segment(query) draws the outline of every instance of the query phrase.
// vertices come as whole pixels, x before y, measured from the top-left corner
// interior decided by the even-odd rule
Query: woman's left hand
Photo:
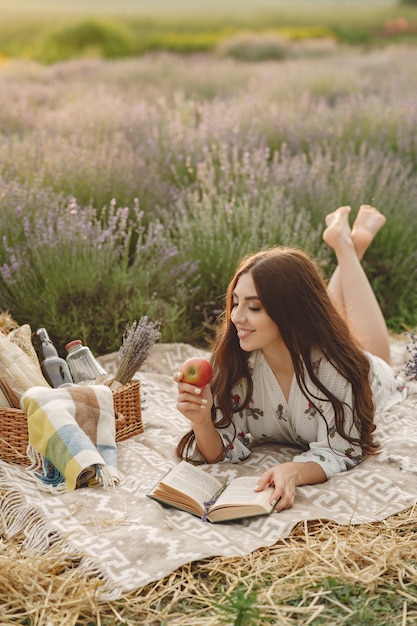
[[[296,491],[296,487],[308,484],[316,484],[326,482],[327,476],[319,464],[313,461],[307,462],[286,462],[272,467],[263,474],[258,483],[257,491],[261,491],[268,486],[274,486],[274,491],[271,500],[271,505],[276,502],[275,510],[279,511],[293,507]]]
[[[278,511],[291,508],[294,504],[297,482],[297,468],[295,468],[293,462],[288,462],[272,467],[263,474],[258,483],[257,491],[261,491],[265,488],[271,486],[275,488],[271,500],[271,505],[276,502],[275,510]]]

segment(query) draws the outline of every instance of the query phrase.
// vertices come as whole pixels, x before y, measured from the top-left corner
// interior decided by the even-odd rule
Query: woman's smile
[[[249,336],[250,335],[255,331],[248,329],[242,328],[237,326],[237,334],[239,338],[239,339],[243,339]]]

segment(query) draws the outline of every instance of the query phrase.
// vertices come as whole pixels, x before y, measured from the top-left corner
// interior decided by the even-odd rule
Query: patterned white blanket
[[[258,548],[271,545],[289,534],[299,521],[316,519],[331,520],[343,525],[377,521],[410,507],[417,501],[417,381],[411,384],[408,400],[378,417],[378,437],[384,449],[380,455],[368,458],[356,468],[321,485],[299,488],[293,509],[266,517],[213,525],[181,511],[163,507],[146,496],[147,492],[176,461],[174,451],[178,439],[187,429],[186,421],[175,408],[176,389],[171,377],[184,359],[201,352],[184,344],[156,345],[139,376],[141,381],[144,433],[118,444],[118,465],[121,476],[120,484],[112,489],[84,488],[64,493],[51,492],[25,468],[0,461],[0,490],[5,490],[0,502],[0,527],[9,537],[24,531],[26,548],[38,554],[45,554],[54,542],[60,542],[62,551],[77,560],[80,575],[95,575],[103,579],[102,599],[114,599],[169,574],[185,563],[208,557],[246,555]],[[248,461],[241,465],[222,464],[204,468],[220,477],[259,474],[271,464],[291,458],[295,451],[286,447],[265,445],[255,449]],[[407,358],[404,342],[393,341],[395,363],[398,370]],[[115,367],[114,354],[101,360],[109,370]]]

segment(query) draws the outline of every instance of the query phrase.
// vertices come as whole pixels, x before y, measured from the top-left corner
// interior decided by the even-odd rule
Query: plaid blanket
[[[106,386],[102,385],[87,386],[77,385],[69,385],[58,388],[32,387],[22,396],[21,405],[27,414],[29,441],[27,453],[32,462],[32,468],[45,483],[70,491],[82,486],[113,486],[119,483],[119,475],[117,469],[117,452],[115,440],[115,420],[112,391]]]

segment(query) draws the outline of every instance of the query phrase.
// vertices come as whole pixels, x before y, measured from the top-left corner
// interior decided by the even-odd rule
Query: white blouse
[[[252,353],[249,360],[253,381],[253,396],[247,407],[234,415],[232,424],[227,428],[217,429],[225,446],[224,460],[230,462],[244,461],[250,454],[250,439],[296,445],[302,451],[292,459],[296,462],[313,461],[320,465],[328,478],[358,464],[362,459],[361,446],[353,445],[338,434],[335,428],[334,410],[331,405],[305,372],[307,389],[312,393],[312,402],[308,401],[298,385],[294,374],[287,403],[278,381],[265,359],[261,350]],[[371,365],[370,378],[374,398],[375,412],[387,410],[404,398],[406,394],[404,384],[396,378],[392,368],[379,358],[367,353]],[[345,431],[354,437],[359,437],[352,418],[352,387],[319,352],[313,354],[313,366],[321,382],[341,401],[346,403],[345,416]],[[233,390],[234,404],[239,405],[245,396],[245,389],[242,381]],[[191,460],[203,460],[194,443],[188,455]],[[325,418],[313,407],[313,402],[320,408]],[[222,416],[218,413],[216,421]]]

